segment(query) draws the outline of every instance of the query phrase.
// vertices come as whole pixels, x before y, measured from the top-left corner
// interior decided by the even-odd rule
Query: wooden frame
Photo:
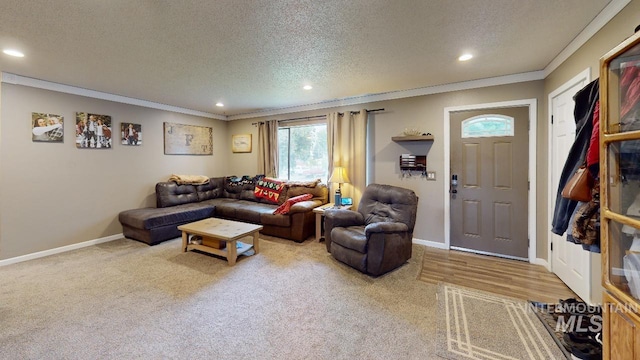
[[[252,134],[239,134],[237,135],[232,135],[232,153],[252,153]]]
[[[172,123],[164,122],[164,151],[165,155],[212,155],[212,146],[213,142],[212,133],[212,127],[207,127]]]

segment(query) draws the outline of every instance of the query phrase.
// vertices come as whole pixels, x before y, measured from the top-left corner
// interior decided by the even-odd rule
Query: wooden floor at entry
[[[428,283],[444,282],[506,296],[549,303],[557,303],[559,299],[565,299],[577,296],[554,274],[548,271],[542,266],[520,261],[456,251],[443,250],[427,247],[424,254],[422,270],[419,279]]]

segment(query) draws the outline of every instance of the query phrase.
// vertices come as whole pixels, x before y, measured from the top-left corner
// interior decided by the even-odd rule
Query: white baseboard
[[[548,271],[551,271],[550,266],[547,260],[541,258],[537,258],[531,263],[538,265],[544,266]]]
[[[51,249],[29,254],[15,257],[3,260],[0,260],[0,267],[12,264],[17,263],[61,253],[78,249],[103,243],[119,239],[124,237],[122,233],[118,234],[74,244]]]
[[[425,240],[413,238],[412,241],[413,243],[422,245],[436,248],[441,249],[448,250],[448,248],[445,243],[437,242],[435,241]]]

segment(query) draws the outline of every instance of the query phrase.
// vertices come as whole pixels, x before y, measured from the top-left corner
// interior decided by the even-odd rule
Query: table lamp
[[[335,194],[334,207],[341,207],[341,183],[349,183],[350,181],[346,173],[346,169],[343,167],[334,167],[333,171],[329,180],[329,182],[338,183],[339,188],[335,190]]]

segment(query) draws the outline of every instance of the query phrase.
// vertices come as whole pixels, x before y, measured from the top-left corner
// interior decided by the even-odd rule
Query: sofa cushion
[[[177,225],[199,220],[214,216],[215,207],[203,204],[186,204],[177,206],[162,208],[143,208],[124,211],[119,214],[119,220],[122,224],[130,226],[134,228],[143,229],[150,229],[163,226],[172,225]]]
[[[291,215],[273,214],[273,209],[270,211],[261,213],[260,217],[260,221],[262,225],[270,225],[283,227],[287,227],[291,226]]]
[[[210,178],[208,184],[200,185],[196,187],[198,198],[199,201],[203,201],[211,199],[219,198],[223,196],[224,184],[225,177],[219,177],[217,178]]]
[[[177,205],[198,202],[198,195],[196,191],[196,187],[193,185],[179,185],[174,182],[161,182],[156,184],[156,192],[157,208],[171,207]]]
[[[262,213],[272,213],[275,208],[275,205],[264,204],[243,200],[234,200],[226,202],[221,202],[217,204],[215,214],[218,216],[230,219],[235,219],[241,221],[255,223],[260,223]]]
[[[343,247],[363,253],[367,253],[367,240],[365,232],[363,226],[352,226],[348,227],[336,227],[331,230],[331,239],[332,243],[338,243]]]

